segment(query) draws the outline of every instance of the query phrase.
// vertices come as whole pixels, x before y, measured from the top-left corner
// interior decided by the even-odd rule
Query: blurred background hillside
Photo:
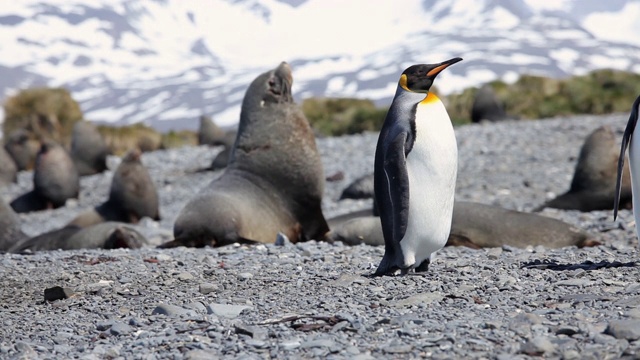
[[[640,0],[555,0],[378,0],[154,0],[19,0],[0,6],[0,91],[5,111],[16,108],[15,97],[20,91],[36,87],[64,88],[79,106],[83,119],[118,126],[142,123],[158,131],[197,129],[199,115],[210,115],[218,125],[231,126],[238,122],[240,103],[247,85],[258,74],[284,60],[291,64],[294,72],[294,93],[319,133],[338,134],[377,129],[395,90],[399,74],[410,64],[439,62],[459,55],[465,60],[441,73],[436,84],[438,93],[446,100],[455,123],[468,123],[471,104],[479,86],[489,83],[509,114],[523,119],[582,113],[626,112],[640,91],[636,74],[640,74]]]

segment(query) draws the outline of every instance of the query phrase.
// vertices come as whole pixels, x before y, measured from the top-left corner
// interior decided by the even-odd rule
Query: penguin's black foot
[[[415,272],[419,273],[422,272],[427,272],[430,263],[430,259],[425,259],[420,265],[415,268]]]

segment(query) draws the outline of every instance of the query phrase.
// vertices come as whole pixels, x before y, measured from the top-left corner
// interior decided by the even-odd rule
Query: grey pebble
[[[613,320],[609,322],[608,326],[604,332],[618,339],[635,340],[640,339],[640,320],[636,319],[631,320]]]
[[[205,295],[214,292],[218,290],[218,286],[214,284],[210,283],[201,283],[199,286],[199,292]]]
[[[173,305],[165,304],[160,304],[152,311],[152,315],[164,315],[171,316],[192,315],[196,315],[196,311]]]
[[[129,334],[132,330],[132,328],[128,325],[124,323],[120,322],[114,322],[110,328],[110,330],[109,328],[111,334],[116,336]]]
[[[212,303],[207,306],[207,314],[213,314],[219,317],[227,318],[231,319],[236,318],[245,310],[252,308],[250,306],[238,305],[222,304]]]
[[[533,356],[540,356],[544,354],[552,354],[555,350],[555,345],[547,337],[543,336],[537,336],[523,344],[520,351],[525,354]]]

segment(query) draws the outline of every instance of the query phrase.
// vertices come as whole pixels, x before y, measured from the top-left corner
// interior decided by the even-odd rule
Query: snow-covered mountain
[[[88,120],[124,124],[143,121],[160,130],[187,128],[195,129],[198,115],[209,114],[221,125],[237,123],[240,103],[247,85],[255,76],[285,60],[291,64],[294,72],[294,95],[299,100],[312,96],[347,96],[373,99],[380,104],[387,104],[393,95],[399,73],[410,64],[439,62],[459,55],[465,59],[438,76],[437,87],[441,92],[448,93],[498,78],[511,82],[524,73],[561,77],[601,68],[614,68],[640,72],[640,0],[557,0],[551,1],[529,0],[212,0],[21,0],[5,3],[0,9],[0,92],[2,100],[26,87],[42,85],[67,87],[80,104]]]

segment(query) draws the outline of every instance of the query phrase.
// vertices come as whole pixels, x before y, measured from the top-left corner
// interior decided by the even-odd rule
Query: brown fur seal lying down
[[[9,184],[17,182],[17,173],[18,171],[17,166],[14,161],[4,147],[0,146],[0,186]]]
[[[289,65],[283,62],[277,67],[258,76],[250,85],[243,100],[237,138],[225,172],[189,201],[179,214],[174,225],[175,240],[163,245],[163,247],[183,246],[220,246],[238,242],[250,242],[273,243],[279,231],[293,242],[324,238],[328,228],[320,206],[324,187],[324,175],[320,156],[317,150],[313,131],[301,110],[293,101],[291,87],[293,79]]]
[[[79,121],[74,124],[72,135],[71,148],[70,153],[80,176],[90,175],[102,172],[107,169],[106,159],[110,151],[105,140],[98,130],[96,125],[88,121]]]
[[[540,245],[550,248],[557,248],[575,245],[581,247],[601,245],[594,236],[576,227],[561,221],[540,215],[515,211],[485,204],[462,201],[456,201],[454,205],[452,227],[446,246],[465,246],[473,248],[496,247],[507,245],[518,247],[535,246]],[[378,246],[385,245],[379,218],[371,215],[371,210],[367,210],[329,220],[329,224],[334,226],[329,236],[332,240],[341,241],[349,245],[365,244]]]
[[[582,146],[570,189],[565,193],[551,200],[534,210],[539,211],[547,207],[562,209],[571,209],[583,211],[604,210],[613,209],[614,202],[619,151],[613,131],[609,126],[602,126],[591,133]],[[631,182],[628,164],[625,164],[619,208],[631,208],[632,195],[631,190]]]
[[[114,221],[132,223],[138,223],[141,218],[145,216],[155,220],[160,220],[159,209],[159,200],[157,191],[148,171],[140,161],[141,153],[137,148],[128,152],[114,173],[108,200],[95,208],[80,214],[68,224],[83,227],[107,221]]]
[[[36,159],[36,163],[33,177],[34,187],[32,192],[24,194],[12,201],[10,205],[16,212],[21,213],[56,208],[64,206],[67,200],[78,197],[80,185],[77,171],[71,158],[63,147],[48,141],[43,143]]]
[[[120,222],[105,222],[85,228],[81,228],[76,226],[66,226],[60,229],[54,230],[23,241],[14,245],[8,251],[14,253],[23,252],[28,250],[33,251],[58,250],[93,249],[139,248],[147,244],[147,239],[132,227]]]
[[[23,241],[28,238],[27,235],[22,232],[19,219],[17,215],[7,203],[0,197],[0,251],[6,251],[17,242]]]

